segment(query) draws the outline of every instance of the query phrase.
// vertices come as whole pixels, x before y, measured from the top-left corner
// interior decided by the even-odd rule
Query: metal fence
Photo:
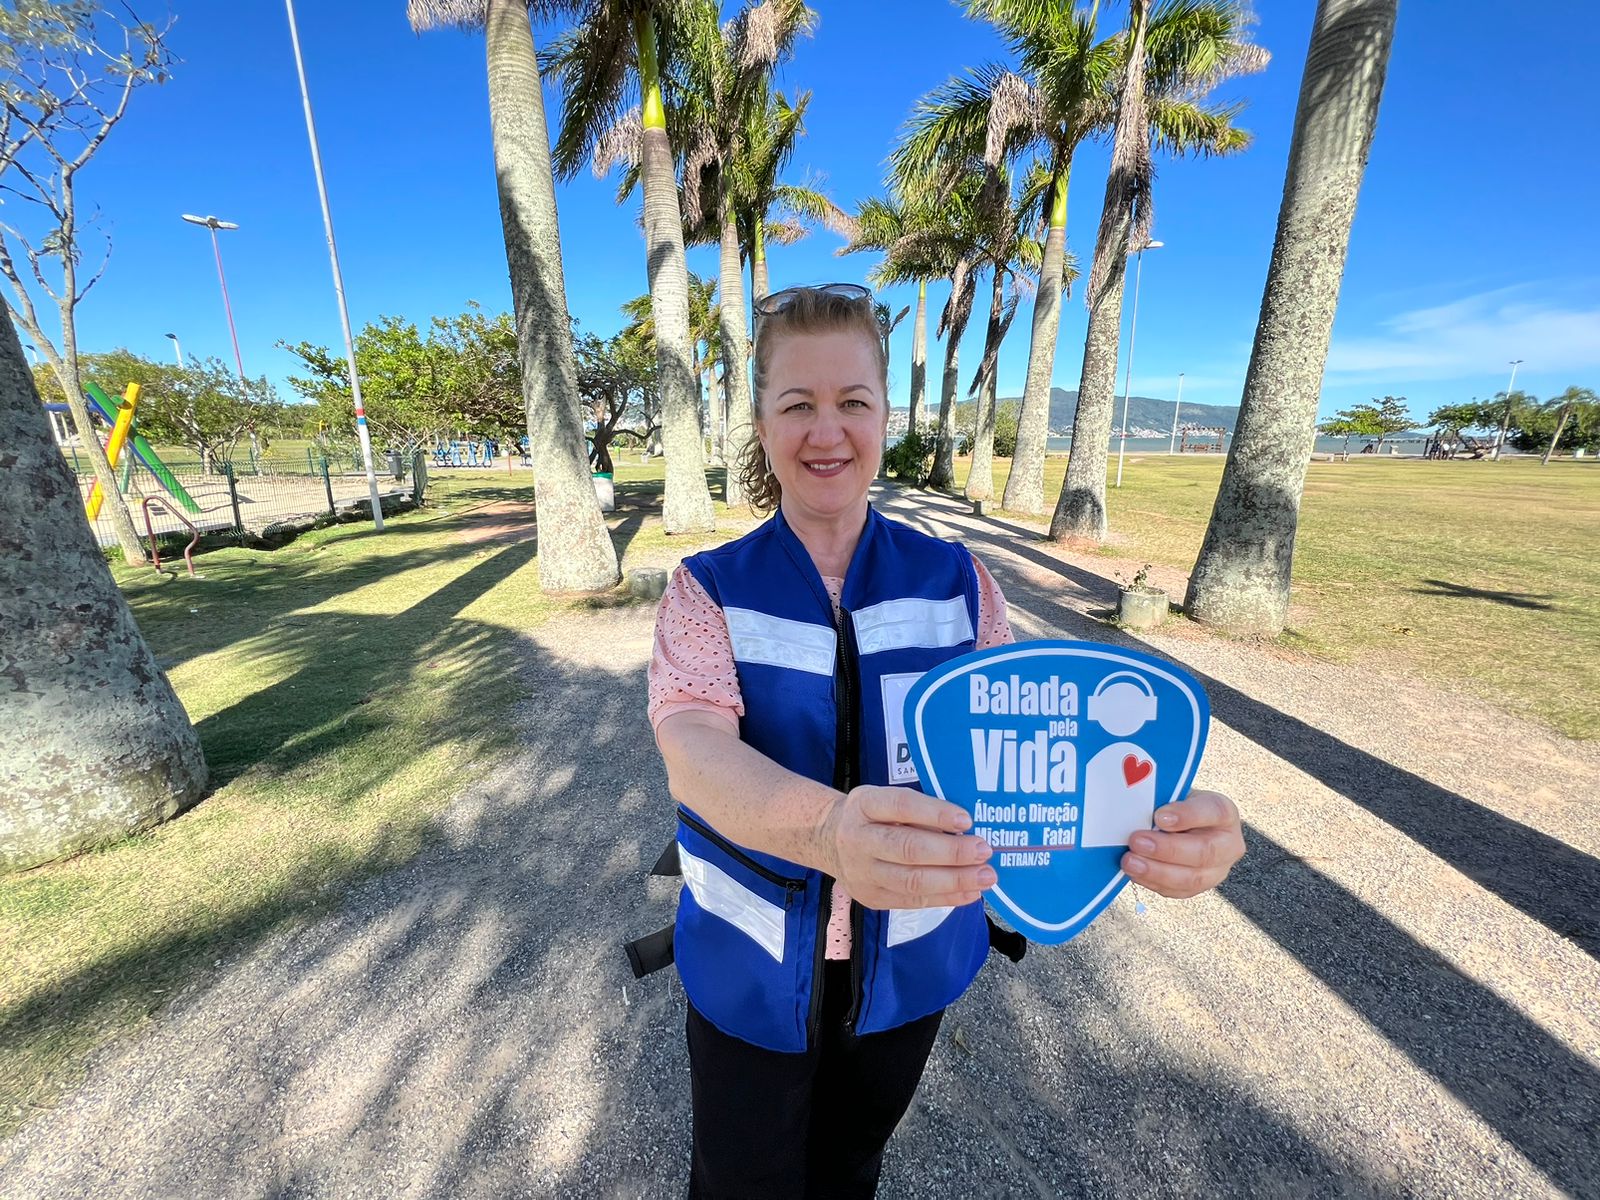
[[[263,537],[326,516],[336,516],[371,499],[359,456],[335,448],[313,449],[304,457],[261,457],[243,452],[226,461],[166,456],[153,463],[136,456],[118,467],[119,482],[140,534],[164,539],[201,534],[231,534],[240,538]],[[428,465],[424,451],[407,456],[396,453],[375,455],[380,498],[405,498],[421,503],[426,487]],[[116,538],[105,510],[91,524],[101,546],[116,546]],[[85,456],[75,455],[79,487],[87,502],[95,480]]]

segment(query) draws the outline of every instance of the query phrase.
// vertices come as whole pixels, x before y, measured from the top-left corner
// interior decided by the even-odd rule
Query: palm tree
[[[984,231],[984,256],[991,274],[991,303],[983,357],[969,393],[976,391],[978,399],[972,457],[965,492],[967,499],[986,500],[995,496],[992,461],[997,402],[997,371],[999,350],[1014,318],[1021,295],[1044,265],[1046,246],[1037,240],[1034,215],[1042,199],[1052,191],[1053,176],[1039,163],[1024,178],[1015,199],[1010,194],[1009,173],[1001,169],[994,178],[1003,186],[988,189],[982,215]],[[1053,257],[1064,278],[1056,280],[1058,289],[1066,285],[1076,270],[1071,255],[1064,253]]]
[[[815,26],[815,13],[798,0],[764,0],[719,27],[715,5],[696,7],[686,15],[679,120],[690,135],[684,150],[683,188],[685,224],[690,230],[714,224],[720,248],[721,332],[725,394],[729,414],[728,445],[736,463],[751,435],[752,406],[738,220],[740,203],[753,192],[751,140],[766,135],[763,120],[774,105],[769,81],[773,67],[789,56],[797,39]],[[739,471],[731,469],[726,476],[725,495],[729,505],[744,503]]]
[[[607,589],[620,579],[618,561],[590,481],[565,287],[550,150],[540,76],[526,0],[409,0],[408,17],[417,31],[448,25],[485,31],[490,114],[503,234],[512,291],[527,429],[537,482],[535,493],[540,588],[547,592],[589,592]],[[546,11],[564,6],[545,2]]]
[[[1086,298],[1090,311],[1068,471],[1051,523],[1050,536],[1057,541],[1075,537],[1102,541],[1106,531],[1105,502],[1106,464],[1114,402],[1116,367],[1127,256],[1146,246],[1152,221],[1152,145],[1177,152],[1232,153],[1248,145],[1249,136],[1231,123],[1241,106],[1216,106],[1196,100],[1224,78],[1263,67],[1267,54],[1243,40],[1249,16],[1236,0],[1130,0],[1130,27],[1124,40],[1111,165]]]
[[[959,377],[959,344],[971,315],[976,290],[976,275],[983,257],[980,206],[981,176],[969,172],[954,185],[927,193],[920,202],[927,207],[931,228],[912,231],[890,254],[880,272],[888,282],[911,282],[947,273],[951,282],[951,293],[941,314],[937,334],[946,339],[940,405],[933,463],[928,482],[930,487],[947,491],[954,486],[955,410]]]
[[[1018,60],[1018,71],[989,65],[947,82],[919,102],[911,121],[913,132],[899,152],[908,168],[928,170],[953,145],[980,156],[992,172],[1008,159],[1032,154],[1050,183],[1039,199],[1046,227],[1040,283],[1033,307],[1030,355],[1014,455],[1004,497],[1005,508],[1034,514],[1044,511],[1043,474],[1053,373],[1063,294],[1068,190],[1072,160],[1080,142],[1107,129],[1113,112],[1111,88],[1120,60],[1116,38],[1096,41],[1097,2],[1086,12],[1074,10],[1070,0],[966,0],[968,15],[993,22]]]
[[[904,254],[914,235],[932,224],[932,219],[925,206],[905,198],[893,186],[888,197],[862,200],[854,214],[842,214],[836,208],[830,222],[846,239],[846,245],[836,252],[840,255],[876,250],[887,257],[896,247]],[[920,424],[926,389],[927,275],[914,278],[918,291],[913,338],[908,429],[915,430]],[[880,286],[888,282],[880,268],[869,274],[869,281]]]
[[[1557,411],[1557,422],[1549,443],[1541,458],[1541,466],[1547,466],[1552,456],[1556,453],[1563,434],[1575,408],[1580,407],[1593,407],[1597,401],[1594,390],[1573,386],[1549,402],[1549,407]]]
[[[1357,197],[1372,139],[1393,37],[1398,0],[1319,0],[1301,86],[1276,237],[1237,426],[1205,538],[1189,584],[1185,607],[1195,619],[1233,629],[1270,634],[1281,632],[1288,612],[1293,548],[1322,379]]]
[[[55,442],[6,305],[0,301],[0,440],[8,460],[0,476],[0,513],[4,513],[6,553],[0,555],[0,671],[7,691],[5,753],[0,759],[0,872],[22,869],[125,836],[169,818],[199,801],[207,785],[207,770],[192,724],[143,638],[89,528],[80,492]]]
[[[791,245],[807,236],[809,224],[821,224],[838,231],[840,213],[815,180],[799,184],[783,182],[780,177],[793,155],[797,141],[804,133],[804,116],[812,95],[809,91],[798,93],[792,104],[781,91],[771,91],[748,113],[738,201],[741,248],[750,267],[753,299],[758,300],[768,294],[767,244]]]
[[[668,105],[664,87],[683,52],[680,29],[702,26],[696,10],[714,7],[710,0],[583,0],[576,26],[557,40],[550,50],[551,68],[563,95],[562,117],[554,153],[555,170],[563,179],[572,176],[588,160],[600,175],[622,160],[638,162],[643,186],[643,208],[649,287],[657,335],[666,458],[665,530],[670,534],[702,532],[714,528],[714,511],[705,473],[705,456],[688,323],[688,284],[674,154],[668,134]],[[630,84],[637,86],[641,107],[625,114],[621,107]]]
[[[722,356],[721,307],[717,300],[718,281],[690,273],[689,278],[689,329],[696,379],[706,379],[711,393],[709,411],[713,420],[726,421],[727,414],[717,405],[715,364]],[[622,304],[620,310],[631,321],[624,333],[644,339],[654,348],[656,335],[651,296],[647,292]],[[660,453],[660,445],[652,443],[647,447],[651,453]]]

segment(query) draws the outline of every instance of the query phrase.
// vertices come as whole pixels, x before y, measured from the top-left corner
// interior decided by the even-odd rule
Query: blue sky
[[[1415,411],[1505,388],[1509,359],[1524,358],[1517,385],[1545,397],[1571,384],[1600,385],[1600,235],[1587,212],[1600,183],[1588,98],[1593,64],[1600,56],[1600,22],[1565,20],[1560,37],[1485,0],[1415,0],[1403,9],[1377,136],[1358,211],[1321,408],[1325,412],[1384,393],[1408,396]],[[80,341],[87,350],[123,345],[152,357],[171,354],[164,332],[177,331],[187,354],[230,356],[208,236],[178,214],[214,213],[242,227],[224,236],[223,252],[247,371],[283,381],[294,363],[276,341],[338,343],[339,331],[284,12],[273,0],[173,0],[173,46],[182,60],[168,85],[138,94],[125,122],[79,181],[83,197],[101,207],[116,247],[108,274],[80,311]],[[481,37],[449,32],[412,35],[400,0],[301,0],[299,16],[353,321],[457,312],[471,299],[497,311],[510,305],[492,171]],[[1145,256],[1133,392],[1170,398],[1183,371],[1185,401],[1238,403],[1268,261],[1313,4],[1265,0],[1255,37],[1274,55],[1269,69],[1220,93],[1247,100],[1254,147],[1233,160],[1159,163],[1155,236],[1167,244]],[[880,189],[884,158],[916,97],[963,67],[1005,57],[997,37],[944,0],[813,0],[821,25],[783,72],[782,86],[816,92],[792,175],[823,174],[831,196],[846,206]],[[637,208],[614,205],[614,182],[583,175],[558,189],[571,309],[589,329],[609,334],[623,323],[615,307],[647,286]],[[864,277],[870,257],[834,258],[840,240],[821,230],[798,246],[772,250],[772,285]],[[1068,241],[1088,261],[1104,188],[1105,147],[1086,146],[1075,161]],[[1077,387],[1086,313],[1078,300],[1066,305],[1054,382]],[[1029,339],[1022,314],[1001,358],[1001,394],[1021,394]],[[909,373],[909,320],[896,335],[891,394],[903,405]],[[962,349],[964,384],[980,353],[986,288]],[[713,275],[714,251],[691,250],[690,269]],[[907,288],[885,296],[898,307],[915,299]]]

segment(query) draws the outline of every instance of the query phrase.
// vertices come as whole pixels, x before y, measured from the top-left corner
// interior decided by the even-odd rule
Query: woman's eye
[[[808,411],[811,407],[810,402],[800,401],[788,406],[783,410],[786,412],[797,412]]]

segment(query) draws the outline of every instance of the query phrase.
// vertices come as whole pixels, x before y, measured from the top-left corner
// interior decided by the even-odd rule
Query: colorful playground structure
[[[110,433],[105,448],[108,461],[114,469],[118,466],[125,448],[131,445],[132,453],[175,501],[190,513],[200,513],[201,507],[161,460],[149,442],[135,431],[134,422],[141,389],[138,383],[130,383],[120,404],[114,405],[105,392],[92,382],[85,385],[86,398],[91,414],[109,427]],[[96,481],[87,500],[86,509],[90,521],[96,519],[104,499],[100,484]],[[64,414],[70,412],[66,403],[52,403],[45,406],[48,412]],[[131,472],[124,472],[122,487],[126,490]]]

